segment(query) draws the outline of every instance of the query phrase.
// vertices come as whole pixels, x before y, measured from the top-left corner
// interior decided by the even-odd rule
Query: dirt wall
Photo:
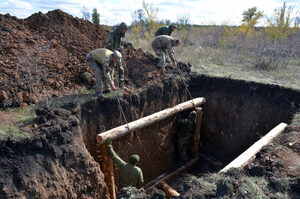
[[[144,129],[137,131],[118,139],[114,140],[113,145],[115,150],[120,157],[126,161],[128,161],[130,155],[136,153],[140,155],[141,161],[139,165],[144,172],[144,177],[146,182],[158,176],[171,167],[175,160],[174,133],[172,130],[175,116],[166,119],[158,124],[154,124]],[[186,96],[182,94],[184,91],[184,85],[181,80],[175,80],[172,78],[166,78],[162,80],[162,84],[158,84],[148,88],[140,93],[135,94],[129,97],[124,96],[120,102],[128,122],[135,120],[173,106],[184,101]],[[96,160],[99,161],[97,152],[96,137],[97,133],[103,132],[112,128],[125,124],[125,123],[118,108],[118,101],[114,98],[98,101],[90,101],[82,107],[82,124],[81,122],[83,139],[87,149]],[[118,182],[118,177],[116,174],[116,182]],[[114,171],[117,175],[117,170]]]
[[[193,97],[205,96],[207,102],[204,107],[203,123],[201,133],[201,149],[216,156],[225,162],[229,162],[277,125],[281,122],[289,122],[292,117],[294,112],[300,107],[300,92],[275,85],[268,85],[224,78],[213,78],[201,75],[194,75],[191,79],[189,87]]]

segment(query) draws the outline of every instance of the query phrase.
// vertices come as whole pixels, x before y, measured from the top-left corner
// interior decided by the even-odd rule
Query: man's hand
[[[105,142],[107,147],[111,147],[112,145],[112,140],[113,139],[109,138],[108,139],[107,138]]]
[[[113,84],[111,87],[112,91],[116,91],[116,88]]]
[[[175,67],[177,67],[177,62],[175,60],[173,63],[174,68]]]

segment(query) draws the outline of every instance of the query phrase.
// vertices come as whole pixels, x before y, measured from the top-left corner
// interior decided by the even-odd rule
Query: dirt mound
[[[80,81],[80,75],[84,72],[92,72],[86,62],[86,56],[88,52],[94,49],[102,47],[104,43],[109,30],[103,27],[81,19],[72,17],[72,16],[60,10],[55,10],[44,14],[40,12],[33,15],[25,19],[18,19],[9,15],[0,15],[0,67],[1,76],[0,79],[1,84],[0,91],[0,107],[4,108],[11,107],[21,106],[32,103],[36,103],[45,96],[59,95],[57,96],[72,94],[77,92],[81,89],[83,85]],[[133,48],[123,49],[124,60],[127,65],[127,83],[132,84],[136,87],[145,86],[145,81],[152,80],[159,77],[158,70],[151,61],[148,57],[141,49],[137,50]]]

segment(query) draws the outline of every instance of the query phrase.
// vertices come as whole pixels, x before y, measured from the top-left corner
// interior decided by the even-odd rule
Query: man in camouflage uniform
[[[120,52],[117,51],[113,52],[108,49],[104,48],[99,48],[88,53],[87,58],[87,62],[90,67],[91,67],[95,74],[96,84],[97,94],[99,98],[104,98],[103,93],[108,93],[112,91],[110,90],[116,90],[116,88],[114,85],[114,70],[117,64],[120,64],[122,56]],[[104,81],[104,92],[102,92],[102,78]]]
[[[189,114],[189,118],[185,119],[182,119],[179,114],[176,123],[177,121],[177,128],[176,132],[177,138],[177,147],[180,161],[187,162],[188,160],[188,147],[192,145],[190,145],[194,132],[196,119],[196,111],[191,111]]]
[[[106,140],[107,149],[112,159],[119,167],[120,168],[119,172],[119,181],[120,189],[131,186],[132,187],[141,188],[143,184],[144,183],[142,170],[138,167],[135,165],[139,162],[140,158],[137,154],[135,154],[131,155],[130,158],[129,163],[127,163],[120,158],[115,152],[113,149],[112,145],[112,141],[110,138]]]
[[[166,35],[159,35],[161,36],[157,36],[152,42],[151,46],[154,51],[159,58],[159,60],[158,67],[164,71],[165,71],[165,65],[166,53],[168,53],[174,67],[178,66],[174,56],[174,52],[173,47],[175,47],[179,46],[180,42],[179,40],[173,37]]]
[[[178,27],[173,23],[171,24],[167,27],[167,26],[160,27],[155,33],[155,35],[156,37],[160,35],[167,35],[171,36],[172,32]]]
[[[106,40],[105,47],[106,48],[112,51],[118,50],[120,53],[122,50],[121,46],[123,46],[125,42],[124,43],[123,39],[128,28],[126,24],[127,23],[122,22],[115,30],[110,32],[108,35]],[[119,74],[119,78],[120,82],[119,83],[120,88],[124,88],[124,70],[122,60],[121,63],[117,65]]]

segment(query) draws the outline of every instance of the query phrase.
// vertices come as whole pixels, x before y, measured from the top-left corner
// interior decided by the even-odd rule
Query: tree
[[[87,7],[83,6],[81,10],[82,15],[84,20],[85,20],[89,21],[90,19],[90,14]]]
[[[250,29],[254,28],[254,27],[258,22],[259,19],[263,16],[263,12],[262,11],[258,11],[256,7],[252,7],[242,13],[243,17],[242,22]]]
[[[92,21],[94,24],[98,24],[99,26],[100,21],[100,17],[99,13],[98,13],[96,8],[93,9],[92,17]]]

